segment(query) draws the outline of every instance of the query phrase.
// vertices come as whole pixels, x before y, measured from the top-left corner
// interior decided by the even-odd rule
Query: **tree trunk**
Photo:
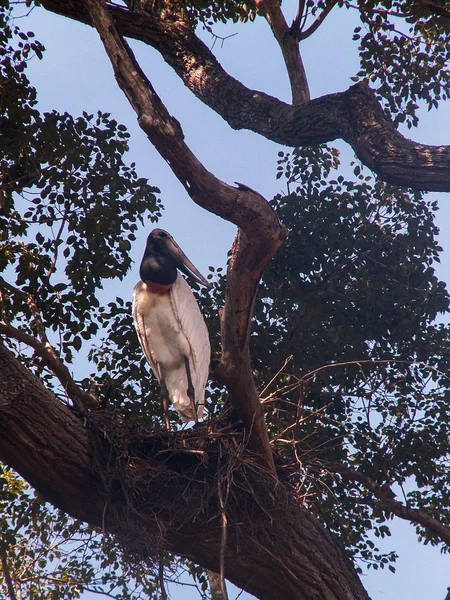
[[[183,433],[150,432],[141,427],[114,422],[110,416],[96,415],[92,410],[81,416],[63,404],[33,375],[22,366],[4,346],[0,344],[0,458],[20,473],[48,500],[71,515],[116,534],[119,542],[137,556],[143,559],[164,549],[191,559],[206,568],[220,572],[222,529],[219,498],[221,489],[226,490],[227,540],[224,556],[226,578],[262,600],[367,600],[368,596],[338,542],[309,514],[299,506],[291,490],[258,465],[253,454],[245,450],[236,432],[221,435],[219,425],[207,424]]]

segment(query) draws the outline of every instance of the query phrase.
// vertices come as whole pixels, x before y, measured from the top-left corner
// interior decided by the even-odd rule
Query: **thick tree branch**
[[[148,435],[127,432],[126,424],[115,424],[110,436],[104,428],[111,418],[98,422],[93,415],[86,415],[86,422],[60,402],[0,344],[0,458],[19,472],[46,498],[69,514],[133,541],[147,553],[155,550],[155,541],[162,529],[167,550],[190,559],[218,573],[220,566],[221,526],[219,502],[211,482],[217,481],[217,454],[220,435],[209,438],[212,445],[207,452],[203,447],[201,455],[208,454],[208,459],[191,466],[174,451],[176,433],[165,441],[160,437],[157,444],[148,441]],[[229,533],[225,557],[226,577],[262,600],[369,600],[351,565],[334,539],[277,484],[255,467],[255,482],[260,489],[254,494],[245,493],[241,486],[233,486],[232,476],[229,482],[236,497],[227,504]],[[252,462],[254,456],[244,450],[239,459]],[[142,487],[135,487],[138,470],[142,470]],[[129,436],[126,455],[118,444]],[[221,464],[234,459],[221,452]],[[184,519],[185,511],[197,516],[193,519]],[[182,521],[179,513],[181,496],[183,500]],[[114,477],[112,486],[108,484],[109,472]],[[102,452],[106,452],[107,465],[103,463]],[[201,505],[200,498],[212,498]],[[226,470],[236,469],[231,462]]]
[[[249,89],[225,72],[210,51],[185,24],[162,20],[150,14],[136,14],[117,6],[110,6],[109,11],[123,35],[140,40],[156,48],[194,94],[219,114],[235,129],[249,129],[271,140],[287,146],[298,147],[342,139],[350,144],[358,158],[387,182],[427,191],[450,191],[450,147],[418,144],[398,133],[392,123],[386,116],[372,91],[365,84],[358,84],[343,92],[324,96],[300,106],[292,106],[261,92]],[[43,5],[49,10],[88,24],[92,21],[83,5],[75,0],[43,0]]]
[[[297,38],[292,33],[286,22],[278,0],[255,0],[256,6],[266,19],[281,49],[287,72],[289,77],[292,94],[292,104],[304,104],[310,100],[310,94],[306,74],[301,57]]]
[[[104,501],[101,496],[98,477],[94,475],[86,429],[72,410],[58,401],[55,396],[45,389],[40,380],[23,367],[0,342],[0,459],[13,468],[25,478],[51,502],[76,517],[101,526],[101,511]]]
[[[222,363],[217,373],[230,391],[232,400],[249,432],[251,446],[257,451],[267,469],[274,472],[273,460],[261,406],[251,372],[249,349],[249,336],[252,313],[258,283],[265,266],[281,245],[286,233],[269,203],[257,193],[242,185],[237,189],[219,180],[204,167],[187,146],[179,123],[170,115],[136,61],[131,50],[116,28],[103,0],[86,0],[93,22],[98,30],[113,67],[117,81],[137,115],[139,124],[157,150],[168,163],[193,200],[205,209],[234,223],[240,228],[237,238],[239,242],[235,247],[234,260],[230,261],[228,272],[228,290],[224,315],[224,337],[222,341]]]

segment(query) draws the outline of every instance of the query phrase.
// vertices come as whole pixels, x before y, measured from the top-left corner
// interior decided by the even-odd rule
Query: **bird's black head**
[[[140,270],[140,276],[143,281],[150,281],[164,285],[169,285],[175,282],[177,275],[177,268],[203,285],[209,286],[209,283],[189,260],[170,234],[162,229],[156,228],[148,235],[144,256],[141,263]]]
[[[140,267],[140,276],[143,281],[149,281],[163,285],[169,285],[175,282],[177,275],[177,266],[167,250],[167,240],[171,241],[171,236],[165,231],[161,229],[154,229],[149,235],[147,239],[144,255]]]

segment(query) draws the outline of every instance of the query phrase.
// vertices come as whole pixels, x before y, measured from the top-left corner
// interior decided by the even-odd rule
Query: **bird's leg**
[[[161,394],[163,403],[164,415],[165,425],[167,430],[170,431],[171,427],[170,426],[170,422],[168,409],[169,403],[169,397],[167,388],[164,382],[162,380],[161,387]]]
[[[186,356],[184,356],[184,359],[187,376],[188,383],[187,394],[191,401],[193,409],[196,424],[198,421],[197,412],[197,408],[195,402],[195,392],[192,380],[190,368],[189,358]]]
[[[160,365],[158,365],[158,369],[160,385],[161,389],[161,395],[163,404],[164,414],[165,425],[167,430],[170,431],[170,422],[168,409],[169,403],[169,394],[163,377],[162,372]]]

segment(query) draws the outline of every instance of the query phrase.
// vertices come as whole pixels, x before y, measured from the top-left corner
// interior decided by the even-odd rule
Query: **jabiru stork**
[[[195,298],[187,282],[178,272],[179,270],[203,285],[210,287],[209,283],[189,260],[170,234],[162,229],[154,229],[147,238],[146,246],[139,273],[141,279],[134,289],[133,296],[133,315],[134,325],[143,351],[161,386],[164,405],[166,427],[170,429],[167,400],[171,400],[183,422],[196,421],[203,415],[205,388],[208,376],[210,359],[210,342],[207,328]]]

